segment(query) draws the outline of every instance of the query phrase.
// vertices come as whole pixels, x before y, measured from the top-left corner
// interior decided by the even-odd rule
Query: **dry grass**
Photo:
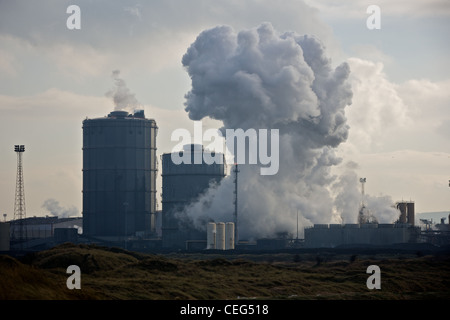
[[[229,256],[197,255],[161,255],[143,254],[117,249],[92,246],[66,244],[25,257],[19,261],[8,256],[0,256],[0,299],[118,299],[122,300],[137,299],[227,299],[246,298],[271,299],[450,299],[450,259],[449,255],[416,257],[374,257],[376,259],[348,257],[320,258],[316,255],[302,255],[286,254]],[[66,268],[73,263],[81,268],[81,290],[70,290],[66,288]],[[377,264],[381,269],[381,290],[369,290],[366,286],[367,277],[366,270],[370,264]]]

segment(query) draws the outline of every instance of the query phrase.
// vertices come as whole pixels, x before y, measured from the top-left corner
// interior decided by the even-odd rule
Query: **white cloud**
[[[359,150],[366,152],[375,148],[382,148],[385,144],[386,139],[395,132],[398,132],[405,129],[409,121],[408,107],[399,96],[396,90],[396,85],[388,81],[386,76],[383,71],[383,64],[380,62],[376,63],[369,61],[351,57],[348,61],[350,65],[351,73],[351,81],[352,89],[354,93],[351,106],[347,108],[347,115],[349,124],[351,128],[350,132],[349,141],[357,146]]]
[[[418,212],[443,210],[450,205],[448,194],[448,164],[450,160],[450,131],[445,129],[450,122],[450,114],[447,109],[450,98],[450,80],[435,82],[425,79],[416,80],[412,79],[400,84],[391,82],[383,70],[383,63],[351,58],[349,60],[353,93],[353,103],[346,110],[350,132],[347,142],[341,145],[338,152],[345,162],[354,161],[359,165],[355,170],[363,177],[367,177],[366,191],[373,195],[389,195],[395,200],[415,200]],[[337,168],[335,172],[339,173],[346,168]]]
[[[359,152],[388,151],[407,148],[426,151],[446,151],[450,146],[450,140],[441,127],[450,120],[450,115],[448,111],[448,103],[450,99],[450,81],[433,82],[425,79],[419,80],[410,80],[401,84],[393,83],[384,72],[384,63],[352,58],[348,59],[351,69],[351,83],[354,94],[352,105],[347,108],[346,113],[351,128],[348,142],[356,147]]]

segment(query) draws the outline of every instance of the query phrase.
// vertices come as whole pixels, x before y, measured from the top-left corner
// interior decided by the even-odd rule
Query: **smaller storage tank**
[[[225,250],[230,250],[234,249],[235,237],[235,232],[234,223],[232,222],[227,222],[225,226],[225,233],[226,239],[225,246]]]
[[[225,224],[226,223],[220,222],[216,224],[216,249],[221,250],[225,250]]]
[[[207,245],[206,249],[216,249],[216,225],[214,222],[210,222],[207,226]]]

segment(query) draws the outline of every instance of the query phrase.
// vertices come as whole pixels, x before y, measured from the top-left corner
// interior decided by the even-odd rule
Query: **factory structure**
[[[304,245],[308,248],[313,248],[324,247],[331,248],[343,246],[365,245],[376,246],[388,246],[393,244],[410,243],[417,243],[421,228],[412,226],[408,224],[384,224],[368,223],[366,224],[315,224],[313,227],[305,228],[305,240]]]
[[[131,113],[124,111],[112,111],[107,116],[91,119],[86,118],[82,123],[83,144],[82,149],[83,153],[82,218],[35,217],[26,218],[22,160],[24,146],[15,146],[18,154],[18,171],[15,204],[15,218],[8,222],[0,222],[0,251],[38,249],[66,241],[124,247],[131,250],[224,250],[248,249],[273,250],[291,248],[332,248],[350,246],[386,246],[397,244],[426,242],[441,245],[450,245],[450,224],[441,223],[437,229],[427,224],[424,231],[415,221],[415,203],[411,201],[400,201],[395,206],[399,215],[396,222],[389,224],[377,222],[364,201],[364,188],[365,178],[361,178],[362,198],[359,212],[355,212],[355,224],[315,224],[304,229],[304,239],[298,239],[298,222],[297,227],[297,239],[290,239],[286,235],[268,239],[260,239],[253,242],[238,239],[237,198],[237,164],[234,169],[235,179],[234,199],[229,199],[234,205],[234,212],[230,212],[230,222],[206,220],[200,229],[189,220],[185,210],[190,210],[189,205],[213,185],[220,183],[227,174],[225,155],[207,150],[200,144],[187,144],[180,151],[161,154],[161,165],[162,191],[161,196],[162,208],[158,209],[156,180],[158,175],[158,162],[156,140],[158,129],[155,119],[146,119],[143,109]],[[211,164],[205,162],[205,155],[222,161],[215,161]],[[182,164],[173,160],[184,159]]]
[[[413,201],[404,201],[398,202],[395,206],[399,213],[399,217],[397,221],[391,224],[385,223],[379,223],[366,206],[364,200],[364,188],[365,178],[360,179],[362,187],[362,199],[358,217],[358,223],[354,224],[315,224],[311,227],[305,228],[304,233],[304,246],[308,248],[316,248],[321,247],[332,248],[342,246],[369,245],[374,246],[387,246],[392,244],[411,243],[416,243],[420,242],[421,229],[415,225],[415,205]]]

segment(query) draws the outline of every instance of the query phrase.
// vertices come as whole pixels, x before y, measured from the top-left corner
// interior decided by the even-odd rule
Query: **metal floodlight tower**
[[[19,230],[14,226],[12,237],[13,239],[21,241],[21,250],[23,241],[27,239],[27,234],[25,222],[26,216],[24,185],[23,167],[22,160],[22,155],[25,151],[25,145],[15,145],[14,150],[17,154],[17,167],[16,186],[15,195],[14,216],[14,220],[19,221]]]

